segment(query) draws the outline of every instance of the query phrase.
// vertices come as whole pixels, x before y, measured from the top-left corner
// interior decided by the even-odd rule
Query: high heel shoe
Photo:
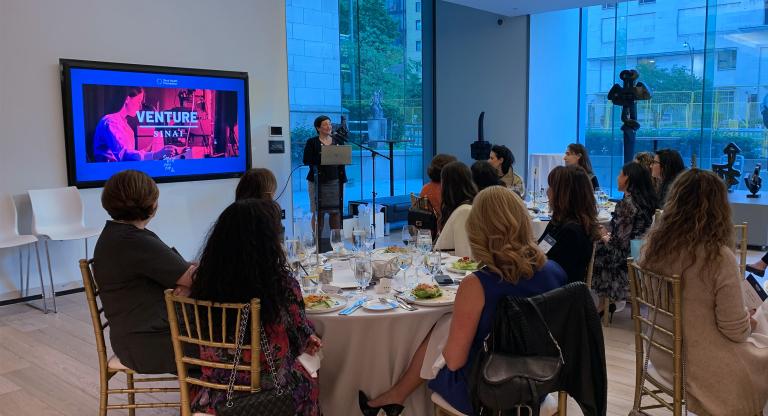
[[[765,272],[764,268],[763,270],[757,268],[750,265],[746,265],[746,271],[758,276],[759,277],[763,277],[765,273]]]
[[[615,313],[617,308],[615,303],[610,303],[608,308],[609,316],[609,324],[612,323],[612,319],[614,314]],[[605,310],[602,310],[598,312],[599,317],[602,319],[604,315]]]
[[[358,396],[359,406],[361,411],[364,416],[375,416],[378,414],[379,410],[383,410],[387,416],[397,416],[401,414],[404,409],[404,406],[397,404],[389,404],[379,407],[371,407],[368,403],[369,400],[363,391],[358,391]]]

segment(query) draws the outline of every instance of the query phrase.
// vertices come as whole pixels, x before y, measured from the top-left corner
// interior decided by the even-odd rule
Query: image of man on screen
[[[122,106],[117,112],[108,114],[101,118],[96,128],[93,140],[94,158],[96,162],[140,161],[145,160],[161,159],[165,156],[173,156],[176,149],[172,146],[165,146],[162,150],[155,152],[140,150],[136,150],[136,140],[133,128],[129,125],[127,117],[136,117],[137,112],[142,108],[144,97],[144,89],[140,87],[126,87]]]

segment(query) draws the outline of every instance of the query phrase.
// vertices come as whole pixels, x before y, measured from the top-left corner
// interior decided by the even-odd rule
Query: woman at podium
[[[321,166],[321,153],[323,146],[341,145],[338,139],[332,136],[332,124],[329,116],[321,115],[314,120],[314,127],[319,135],[309,138],[306,142],[303,155],[303,164],[311,167],[307,176],[310,204],[313,215],[312,220],[313,229],[317,218],[317,230],[323,230],[324,213],[329,213],[329,224],[331,229],[341,229],[341,202],[343,198],[343,184],[347,182],[344,165]],[[316,195],[316,172],[319,180],[317,182],[319,195]],[[320,205],[319,216],[317,206],[318,200]]]

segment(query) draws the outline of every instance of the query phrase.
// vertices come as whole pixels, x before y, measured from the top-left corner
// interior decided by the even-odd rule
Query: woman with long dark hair
[[[525,187],[522,178],[514,172],[513,167],[516,159],[510,149],[503,145],[494,145],[492,147],[488,161],[497,171],[499,177],[505,186],[511,189],[520,196],[524,198],[525,192]]]
[[[546,247],[545,253],[549,259],[558,263],[565,271],[568,276],[568,282],[585,281],[587,268],[592,254],[592,244],[600,238],[599,225],[597,221],[596,203],[589,178],[584,170],[577,166],[557,166],[548,174],[548,196],[552,219],[547,225],[539,240],[540,247]]]
[[[685,168],[683,160],[679,152],[672,149],[661,149],[656,152],[651,167],[652,175],[659,181],[658,198],[658,208],[662,209],[666,200],[668,191],[673,181]]]
[[[679,175],[672,185],[662,215],[649,233],[638,262],[644,268],[665,275],[677,274],[681,278],[683,350],[687,365],[684,370],[685,378],[686,404],[695,414],[720,415],[750,415],[761,414],[768,398],[768,349],[759,347],[759,340],[753,339],[754,329],[742,295],[743,276],[739,272],[737,262],[732,250],[734,244],[733,225],[727,189],[723,181],[710,171],[692,169]],[[671,357],[665,354],[650,355],[653,365],[662,377],[671,381],[674,369]],[[672,340],[657,330],[657,340],[671,349]],[[672,321],[665,316],[659,315],[659,324],[672,330]]]
[[[623,199],[617,203],[610,226],[611,232],[603,230],[601,239],[597,244],[596,249],[593,273],[592,288],[602,300],[597,309],[603,308],[605,298],[613,301],[627,300],[629,287],[627,265],[626,260],[630,253],[631,240],[642,238],[652,222],[657,203],[656,197],[649,172],[637,162],[629,162],[623,166],[617,179],[619,191],[625,192]],[[616,310],[614,305],[611,309]]]
[[[438,218],[441,216],[441,206],[442,202],[441,195],[442,192],[441,177],[442,170],[445,165],[449,163],[457,160],[455,156],[444,154],[438,154],[433,157],[427,170],[427,174],[430,179],[429,183],[425,184],[419,194],[420,197],[427,197]]]
[[[594,190],[597,190],[599,183],[597,178],[593,171],[592,165],[586,148],[584,145],[577,143],[572,143],[567,146],[563,159],[567,166],[579,166],[586,172],[590,180]]]
[[[318,381],[310,376],[297,359],[302,353],[315,354],[322,344],[314,334],[314,328],[305,316],[303,299],[297,281],[291,277],[283,249],[280,243],[280,215],[278,205],[270,200],[245,199],[233,203],[222,212],[208,236],[191,290],[191,296],[196,299],[228,303],[247,303],[253,298],[259,298],[261,306],[261,323],[267,335],[267,342],[277,363],[278,378],[290,387],[299,415],[320,415]],[[217,404],[224,400],[226,392],[195,386],[191,392],[193,411],[212,413]],[[201,379],[226,385],[232,370],[204,368]],[[234,352],[211,347],[201,347],[201,358],[213,361],[222,361]],[[262,369],[261,388],[267,390],[274,388],[274,380],[267,375],[269,366],[262,351],[259,357]],[[250,383],[250,373],[238,373],[239,383]],[[243,364],[251,361],[250,350],[245,350],[242,358]],[[228,333],[235,334],[233,321],[233,328],[229,328]]]
[[[441,215],[438,222],[439,236],[435,244],[435,250],[452,250],[457,257],[471,256],[469,242],[464,225],[471,210],[472,201],[477,193],[477,189],[472,179],[472,174],[469,168],[462,162],[456,161],[447,164],[443,168],[441,177],[442,191],[441,189],[442,199]]]

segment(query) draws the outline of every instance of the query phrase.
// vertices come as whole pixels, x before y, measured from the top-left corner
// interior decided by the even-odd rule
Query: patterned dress
[[[630,254],[631,240],[642,238],[652,222],[654,210],[649,208],[644,210],[635,203],[629,195],[625,195],[624,199],[618,202],[612,215],[611,224],[611,236],[608,242],[599,241],[596,248],[593,272],[592,289],[600,296],[616,301],[627,299],[629,290],[627,263],[627,258]]]
[[[297,410],[296,415],[315,416],[321,415],[319,403],[319,388],[317,379],[311,377],[297,359],[304,350],[308,340],[315,332],[311,322],[305,317],[303,299],[296,279],[289,279],[292,289],[288,294],[288,305],[280,311],[280,321],[264,327],[275,362],[278,378],[283,386],[289,385]],[[197,386],[190,386],[191,411],[215,414],[215,406],[226,399],[226,392]],[[213,361],[231,361],[235,351],[209,347],[200,347],[201,359]],[[203,368],[201,379],[205,381],[227,384],[232,370]],[[262,350],[260,357],[260,380],[262,390],[272,390],[275,384]],[[250,372],[238,372],[237,384],[250,384]],[[251,350],[243,350],[242,364],[251,363]]]

